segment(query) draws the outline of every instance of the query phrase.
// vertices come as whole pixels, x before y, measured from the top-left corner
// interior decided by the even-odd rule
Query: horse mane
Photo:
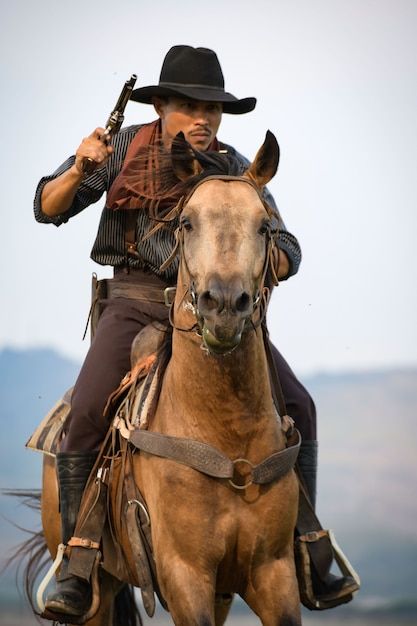
[[[173,142],[173,152],[166,150],[161,142],[141,148],[132,161],[132,166],[129,173],[125,176],[130,179],[130,186],[134,187],[135,199],[140,209],[148,211],[149,216],[153,221],[162,225],[172,221],[167,217],[180,200],[188,194],[196,184],[205,178],[216,175],[241,176],[247,168],[236,155],[228,152],[207,151],[203,152],[195,149],[186,141],[176,137]],[[193,159],[196,166],[193,173],[185,179],[181,179],[177,176],[173,162],[174,157],[176,164],[187,166]],[[134,183],[133,179],[139,182]]]

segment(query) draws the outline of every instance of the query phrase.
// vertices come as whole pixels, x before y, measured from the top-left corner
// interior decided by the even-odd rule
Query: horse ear
[[[171,154],[172,166],[175,174],[182,182],[198,172],[197,163],[193,150],[191,146],[186,140],[183,132],[179,132],[173,140],[171,148]]]
[[[260,189],[264,186],[273,178],[277,171],[279,162],[280,152],[279,146],[276,138],[273,133],[268,130],[263,144],[258,151],[254,160],[248,169],[245,174],[251,178]]]

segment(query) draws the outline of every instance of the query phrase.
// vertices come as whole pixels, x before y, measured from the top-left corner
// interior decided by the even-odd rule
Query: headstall
[[[277,231],[270,223],[265,234],[265,251],[264,264],[260,276],[258,288],[253,298],[253,308],[250,319],[248,319],[249,325],[256,329],[261,323],[265,316],[271,290],[265,286],[266,275],[269,270],[274,285],[278,286],[278,277],[273,262],[273,252]],[[250,178],[245,176],[211,175],[200,180],[186,195],[181,197],[176,206],[160,221],[168,223],[179,217],[192,196],[199,186],[210,180],[239,181],[250,185],[257,193],[271,221],[276,215],[272,208],[267,204],[255,182]],[[201,336],[201,325],[202,317],[199,313],[197,304],[198,298],[194,283],[190,280],[182,299],[183,302],[188,293],[190,297],[188,306],[196,318],[196,323],[190,328],[180,328],[175,325],[173,317],[173,301],[171,301],[171,295],[176,288],[166,288],[165,293],[165,303],[171,307],[170,316],[170,322],[174,329],[185,331],[196,331]],[[170,255],[159,269],[163,272],[174,260],[179,252],[181,261],[190,279],[191,275],[185,258],[183,254],[183,243],[184,231],[182,223],[175,229],[175,245]],[[255,315],[259,314],[255,322]],[[148,236],[155,230],[153,229]]]

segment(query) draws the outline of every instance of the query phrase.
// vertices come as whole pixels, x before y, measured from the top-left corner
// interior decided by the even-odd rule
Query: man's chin
[[[186,140],[191,144],[193,148],[199,151],[206,151],[208,148],[212,140],[211,137],[198,138],[194,137],[191,137]]]

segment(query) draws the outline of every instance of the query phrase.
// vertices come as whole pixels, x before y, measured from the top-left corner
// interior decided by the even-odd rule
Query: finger
[[[108,154],[107,150],[108,146],[95,136],[95,137],[90,136],[83,139],[77,151],[80,156],[92,158],[95,160],[99,159],[100,160],[106,158]]]
[[[90,137],[88,138],[101,140],[105,132],[105,129],[100,127],[98,127],[88,136]]]

